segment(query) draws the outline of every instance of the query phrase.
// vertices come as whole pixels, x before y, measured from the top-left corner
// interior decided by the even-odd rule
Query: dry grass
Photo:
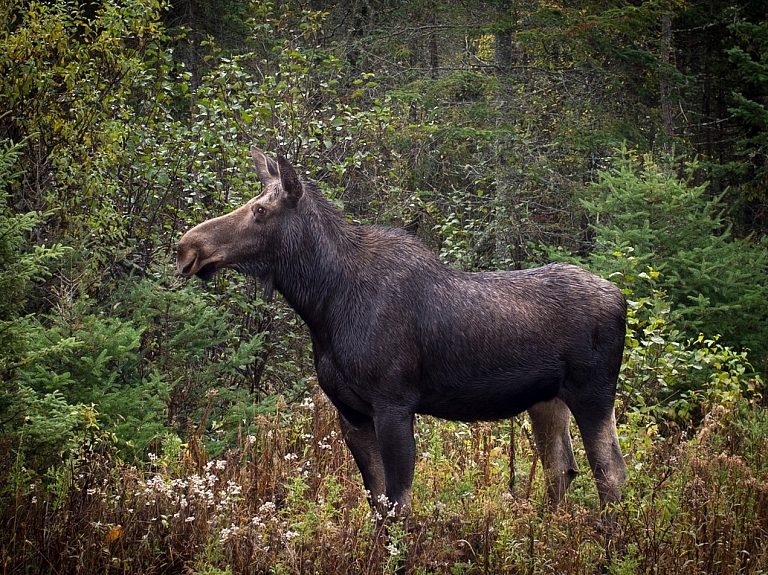
[[[366,503],[355,464],[339,436],[333,411],[320,397],[301,406],[281,407],[275,417],[258,420],[259,433],[245,437],[221,459],[210,459],[197,441],[185,446],[168,440],[164,453],[142,470],[117,461],[107,441],[95,441],[76,456],[55,477],[25,485],[18,472],[3,479],[8,485],[0,553],[1,573],[379,573],[393,571],[402,559],[395,526],[391,540],[379,535]],[[414,513],[408,524],[408,566],[412,573],[768,573],[768,418],[753,406],[741,410],[717,408],[690,437],[654,438],[629,458],[634,463],[613,542],[612,562],[606,560],[593,484],[588,471],[579,476],[564,505],[554,513],[547,511],[529,440],[517,430],[516,495],[508,494],[509,423],[465,425],[424,418],[417,424],[419,454],[414,492]],[[627,452],[643,430],[622,429]]]

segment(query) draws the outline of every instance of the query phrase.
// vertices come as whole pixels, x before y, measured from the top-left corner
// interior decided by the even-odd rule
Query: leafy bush
[[[768,309],[764,304],[768,296],[768,255],[763,245],[752,238],[736,238],[731,235],[723,207],[718,198],[707,197],[707,185],[692,185],[692,179],[697,167],[695,163],[685,164],[682,178],[669,161],[663,159],[658,163],[649,155],[639,159],[626,150],[620,150],[613,169],[601,173],[599,181],[587,189],[583,202],[591,223],[593,247],[587,261],[590,268],[605,276],[621,270],[624,262],[612,256],[612,252],[625,252],[630,248],[640,271],[650,265],[661,274],[655,281],[655,286],[666,291],[673,305],[672,312],[682,330],[691,338],[701,333],[721,335],[724,345],[751,350],[751,358],[761,370],[768,358]],[[643,295],[649,295],[648,287],[638,286]]]
[[[15,213],[8,204],[8,189],[15,185],[18,174],[12,171],[23,146],[5,141],[0,149],[0,291],[3,295],[0,301],[0,436],[0,447],[5,453],[18,452],[17,461],[47,466],[76,440],[85,423],[92,421],[92,410],[82,404],[71,405],[57,389],[38,390],[33,388],[19,376],[36,358],[72,346],[70,341],[51,342],[41,347],[36,347],[34,340],[40,332],[34,318],[27,310],[28,300],[33,294],[34,284],[50,276],[50,265],[65,253],[61,246],[34,246],[28,236],[49,214],[37,212]],[[0,473],[8,473],[12,459],[6,457],[4,468]]]

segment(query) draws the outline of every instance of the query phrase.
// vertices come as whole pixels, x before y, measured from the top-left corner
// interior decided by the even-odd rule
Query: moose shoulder
[[[578,471],[571,445],[568,423],[572,412],[578,425],[603,506],[620,500],[626,470],[615,429],[614,402],[625,337],[626,303],[620,291],[609,282],[571,265],[551,265],[523,271],[468,273],[447,267],[416,239],[397,229],[353,225],[321,194],[315,183],[300,181],[292,165],[280,156],[276,162],[254,147],[251,152],[263,191],[239,209],[194,227],[179,240],[177,264],[181,275],[208,278],[222,267],[258,276],[268,295],[276,288],[309,326],[319,384],[338,410],[341,428],[374,503],[386,501],[408,514],[415,461],[413,418],[416,413],[467,421],[507,418],[528,409],[545,472],[549,497],[556,505]]]

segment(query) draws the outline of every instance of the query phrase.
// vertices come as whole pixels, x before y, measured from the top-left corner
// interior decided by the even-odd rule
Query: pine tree
[[[732,29],[742,41],[742,46],[736,46],[727,51],[730,60],[735,66],[744,83],[740,90],[733,92],[734,106],[728,109],[743,123],[746,136],[737,142],[739,154],[744,158],[741,171],[746,173],[748,180],[746,186],[748,199],[764,201],[768,198],[768,22],[757,23],[743,22],[732,25]]]

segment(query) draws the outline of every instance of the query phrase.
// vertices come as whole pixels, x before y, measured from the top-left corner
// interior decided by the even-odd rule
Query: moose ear
[[[270,183],[278,180],[280,176],[278,168],[276,163],[259,149],[254,146],[252,146],[250,150],[254,166],[257,172],[260,181],[263,187]]]
[[[283,156],[278,156],[277,162],[279,170],[279,174],[283,189],[287,199],[291,207],[295,207],[299,200],[303,191],[301,182],[292,165]]]

